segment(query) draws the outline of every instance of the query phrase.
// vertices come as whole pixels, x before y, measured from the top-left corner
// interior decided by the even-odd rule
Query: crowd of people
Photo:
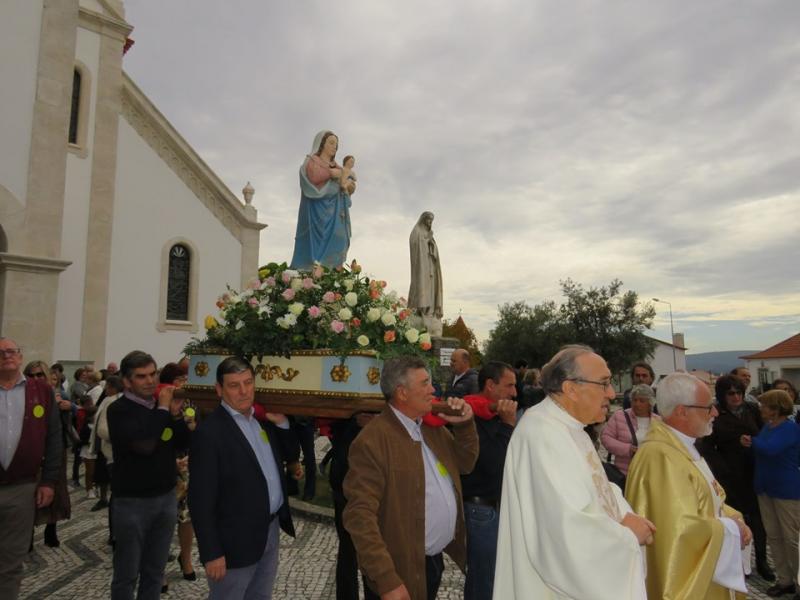
[[[387,402],[383,412],[330,421],[297,418],[267,412],[255,402],[255,373],[250,363],[235,356],[220,362],[215,377],[220,406],[202,419],[177,390],[186,382],[188,360],[158,366],[150,353],[134,351],[97,372],[89,366],[78,368],[69,386],[61,365],[34,361],[24,366],[22,350],[13,339],[0,339],[0,599],[18,597],[24,557],[33,544],[34,525],[45,524],[44,544],[58,547],[57,522],[70,517],[69,482],[95,501],[91,511],[108,510],[109,542],[113,548],[112,600],[155,599],[166,589],[164,571],[176,532],[183,578],[197,579],[191,553],[196,542],[212,599],[270,598],[278,567],[280,531],[295,535],[288,497],[300,494],[297,481],[305,473],[304,500],[316,494],[314,442],[317,427],[330,437],[329,474],[339,546],[336,569],[336,599],[433,600],[440,585],[447,553],[465,574],[465,600],[538,598],[651,599],[733,598],[745,595],[753,551],[757,573],[774,584],[766,592],[773,597],[796,594],[800,529],[800,438],[794,385],[777,379],[768,392],[751,395],[749,373],[741,368],[717,379],[713,389],[685,372],[668,373],[657,384],[650,364],[635,363],[622,409],[611,411],[617,395],[606,361],[588,346],[567,345],[540,369],[494,361],[475,367],[466,349],[452,352],[450,379],[438,393],[424,360],[408,356],[385,361],[379,384]]]

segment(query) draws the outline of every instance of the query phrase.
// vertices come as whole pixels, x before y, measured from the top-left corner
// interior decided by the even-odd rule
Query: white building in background
[[[647,336],[651,341],[655,342],[655,346],[651,360],[649,362],[655,373],[655,381],[657,382],[666,375],[676,371],[686,371],[686,348],[684,345],[684,336],[680,333],[675,333],[673,343],[666,342],[658,339]]]
[[[123,71],[122,62],[132,27],[125,20],[122,0],[27,0],[0,3],[0,157],[0,334],[16,339],[29,359],[85,361],[101,366],[135,348],[151,352],[160,363],[177,359],[190,336],[203,334],[203,319],[227,284],[237,288],[257,273],[260,230],[255,208],[237,199]]]
[[[776,379],[786,379],[792,382],[796,389],[800,389],[800,332],[760,352],[740,357],[746,361],[745,365],[750,371],[753,378],[753,387],[761,387],[765,384],[770,384]]]

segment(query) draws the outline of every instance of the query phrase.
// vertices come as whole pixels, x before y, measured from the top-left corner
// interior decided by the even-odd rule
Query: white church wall
[[[107,360],[119,360],[126,352],[138,348],[150,352],[160,364],[177,359],[183,347],[193,335],[203,335],[203,316],[216,311],[214,303],[228,283],[238,289],[240,280],[241,245],[170,168],[122,117],[119,126],[117,177],[113,231],[109,306],[106,354]],[[179,331],[158,332],[162,250],[166,243],[177,238],[185,239],[197,248],[198,256],[194,256],[194,267],[199,268],[197,306],[198,334]]]
[[[80,355],[88,228],[89,224],[89,203],[92,172],[92,149],[94,134],[95,105],[99,59],[100,37],[96,33],[79,28],[76,41],[76,58],[88,72],[92,92],[89,96],[87,152],[79,154],[71,152],[67,154],[67,162],[64,201],[64,213],[62,233],[62,259],[73,261],[69,268],[60,275],[56,319],[56,332],[54,346],[55,359],[75,360],[89,358]]]
[[[677,363],[677,370],[682,371],[686,370],[685,350],[675,348],[675,359],[673,359],[673,347],[667,344],[660,342],[656,344],[652,360],[649,361],[655,372],[657,382],[662,375],[667,375],[675,371],[674,363]]]
[[[3,83],[0,87],[0,154],[0,185],[8,189],[20,203],[26,203],[28,172],[38,59],[43,4],[41,0],[27,0],[23,2],[0,2],[0,71]]]

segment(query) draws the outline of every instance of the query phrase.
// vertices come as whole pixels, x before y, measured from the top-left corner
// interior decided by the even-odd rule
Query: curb
[[[305,518],[321,522],[325,522],[330,524],[334,524],[334,509],[320,506],[307,502],[303,501],[293,497],[289,497],[289,505],[293,513],[297,513],[301,515]]]

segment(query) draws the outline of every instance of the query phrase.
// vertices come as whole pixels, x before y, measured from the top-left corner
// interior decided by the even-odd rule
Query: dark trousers
[[[757,508],[755,511],[748,513],[743,513],[745,522],[751,530],[753,537],[753,546],[756,558],[758,564],[767,563],[767,555],[766,548],[767,544],[766,535],[760,512]]]
[[[0,485],[0,597],[4,600],[14,600],[18,597],[23,575],[23,562],[29,547],[34,523],[36,482]]]
[[[336,568],[336,600],[359,600],[359,580],[357,558],[354,546],[350,535],[343,525],[342,516],[346,503],[346,499],[342,493],[332,490],[334,506],[335,525],[339,544],[338,545]]]
[[[167,561],[170,544],[177,520],[177,502],[174,489],[168,493],[160,496],[144,498],[114,497],[114,512],[113,517],[115,544],[113,560],[113,576],[111,590],[111,600],[159,600],[163,574]],[[138,593],[133,595],[138,579]]]
[[[440,553],[433,556],[427,556],[425,561],[426,573],[427,600],[435,600],[441,581],[444,568],[443,554]],[[380,600],[380,596],[374,592],[367,586],[365,586],[365,600]]]
[[[492,600],[499,522],[499,513],[494,507],[464,502],[464,514],[467,537],[467,566],[464,596],[464,600]]]

